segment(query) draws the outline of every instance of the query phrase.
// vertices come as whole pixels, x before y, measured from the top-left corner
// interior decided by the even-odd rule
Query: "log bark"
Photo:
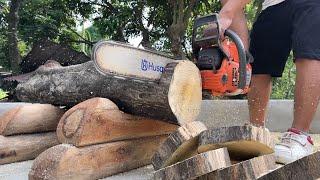
[[[3,164],[11,163],[21,161],[30,160],[35,158],[41,153],[47,149],[58,144],[58,141],[55,133],[54,132],[50,132],[48,133],[44,133],[27,135],[11,136],[8,137],[0,136],[0,165]]]
[[[193,179],[203,175],[214,171],[218,169],[230,166],[231,164],[228,152],[226,148],[220,148],[222,149],[218,149],[202,153],[180,162],[175,164],[159,170],[154,173],[154,179],[160,180],[173,179],[177,180],[178,179]]]
[[[279,168],[258,178],[260,180],[267,180],[272,179],[277,180],[298,179],[311,180],[320,178],[320,151],[319,151],[303,158],[297,160],[293,162]]]
[[[239,161],[246,160],[259,156],[273,153],[273,149],[274,143],[271,135],[268,129],[251,126],[234,126],[232,127],[227,127],[215,128],[205,131],[200,135],[199,140],[199,145],[198,152],[204,152],[215,149],[223,147],[227,147],[230,155],[231,160]]]
[[[22,59],[20,66],[23,73],[28,73],[36,70],[39,66],[43,65],[46,61],[50,60],[54,60],[58,62],[62,65],[65,66],[79,64],[90,61],[90,57],[86,56],[84,53],[78,52],[74,50],[68,46],[62,44],[58,44],[46,39],[42,39],[34,44],[31,51],[28,53],[26,57]]]
[[[203,122],[195,121],[178,128],[177,131],[173,132],[159,148],[156,152],[152,158],[152,163],[155,170],[169,166],[178,162],[186,159],[196,154],[197,154],[198,143],[198,138],[199,134],[207,129]]]
[[[87,99],[95,97],[103,97],[108,98],[117,104],[120,109],[128,113],[161,120],[177,124],[183,124],[193,121],[199,113],[201,104],[201,79],[198,68],[190,61],[178,61],[167,65],[165,71],[159,80],[153,81],[144,81],[132,78],[127,78],[110,75],[101,75],[94,67],[93,62],[89,62],[79,65],[64,67],[58,67],[54,68],[37,70],[36,72],[27,82],[19,84],[16,90],[17,96],[20,100],[28,102],[37,102],[58,105],[63,105],[72,106]]]
[[[81,103],[75,106],[66,112],[61,119],[58,126],[57,131],[58,138],[61,143],[71,144],[77,147],[108,142],[131,139],[152,136],[168,134],[176,130],[178,126],[171,124],[147,118],[131,115],[121,112],[113,102],[104,98],[92,98]]]
[[[274,154],[268,154],[270,155],[265,155],[247,160],[239,163],[233,164],[232,166],[220,169],[211,173],[206,174],[196,179],[201,180],[237,180],[241,179],[246,180],[251,179],[253,180],[270,171],[276,169],[276,166]]]
[[[58,123],[64,112],[63,110],[59,108],[52,105],[46,104],[26,104],[16,103],[16,106],[11,106],[13,108],[3,113],[0,117],[0,135],[6,136],[11,135],[20,134],[33,133],[42,132],[55,131],[57,127]]]
[[[150,159],[152,155],[158,147],[159,145],[167,136],[160,136],[152,137],[109,143],[78,148],[71,145],[64,144],[53,147],[44,152],[36,158],[29,174],[29,180],[50,179],[62,180],[66,179],[71,180],[73,179],[78,180],[84,180],[89,179],[89,180],[102,178],[133,169],[144,166],[150,163]]]

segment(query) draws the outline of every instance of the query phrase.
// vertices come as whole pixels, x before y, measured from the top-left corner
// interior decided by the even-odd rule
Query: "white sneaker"
[[[287,164],[303,157],[309,155],[313,152],[313,143],[311,137],[305,134],[300,132],[299,130],[293,128],[288,130],[288,132],[284,133],[282,137],[281,138],[281,142],[275,145],[275,150],[274,148],[276,160],[277,163]]]

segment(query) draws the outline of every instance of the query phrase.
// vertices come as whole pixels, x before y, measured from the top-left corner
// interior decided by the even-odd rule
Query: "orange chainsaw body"
[[[224,95],[229,96],[240,94],[246,94],[249,90],[249,86],[251,78],[251,73],[252,69],[250,64],[247,64],[246,71],[247,69],[247,75],[246,86],[243,90],[238,88],[239,76],[239,56],[238,51],[236,46],[233,42],[226,39],[222,42],[221,47],[226,53],[227,57],[222,60],[221,66],[217,71],[209,70],[201,70],[202,84],[202,88],[205,90],[211,91],[212,95],[216,96],[220,96]]]

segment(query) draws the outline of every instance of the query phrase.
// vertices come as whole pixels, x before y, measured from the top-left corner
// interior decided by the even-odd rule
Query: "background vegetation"
[[[97,41],[104,38],[127,42],[133,39],[139,39],[142,47],[166,52],[178,57],[186,57],[192,59],[190,40],[193,21],[195,17],[219,11],[220,7],[219,0],[106,0],[0,0],[0,66],[19,74],[19,65],[21,58],[25,56],[31,48],[33,43],[43,38],[70,45],[76,50],[84,52],[90,56],[92,45]],[[283,99],[288,99],[293,98],[293,91],[295,75],[295,70],[293,62],[289,60],[283,78],[276,80],[275,79],[272,98]],[[245,9],[246,15],[248,19],[248,26],[251,27],[261,10],[261,0],[253,0]],[[0,98],[4,92],[0,91]]]

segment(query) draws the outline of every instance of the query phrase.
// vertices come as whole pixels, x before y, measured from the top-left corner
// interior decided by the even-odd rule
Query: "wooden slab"
[[[58,123],[60,119],[64,112],[63,110],[59,108],[49,104],[18,104],[17,106],[13,106],[12,108],[5,112],[0,116],[0,134],[5,136],[10,135],[30,133],[45,132],[51,131],[55,131]]]
[[[193,179],[203,175],[214,171],[218,169],[230,166],[231,164],[228,152],[226,148],[220,148],[222,149],[218,149],[202,153],[194,156],[190,158],[175,164],[164,168],[159,170],[154,173],[154,179],[159,179],[163,180],[172,179]]]
[[[217,170],[213,172],[204,175],[196,179],[203,180],[237,180],[241,179],[245,180],[250,179],[256,179],[262,175],[263,174],[267,173],[272,170],[276,169],[276,166],[274,154],[267,154],[269,155],[265,155],[258,157],[257,157],[241,162],[232,165],[232,166]]]
[[[181,161],[193,155],[197,154],[198,140],[198,135],[203,131],[207,130],[206,126],[201,122],[197,121],[194,121],[178,128],[175,132],[171,134],[165,142],[161,145],[152,158],[152,163],[155,170],[171,165],[179,161]]]
[[[25,135],[10,136],[8,137],[0,136],[0,165],[3,164],[11,163],[21,161],[30,160],[35,158],[41,153],[47,149],[58,144],[58,141],[55,133],[54,132],[50,132],[48,133],[44,133]]]
[[[267,129],[246,125],[248,126],[239,126],[227,127],[215,128],[205,131],[200,134],[199,141],[199,145],[198,152],[204,152],[215,149],[223,147],[227,147],[230,155],[231,160],[239,161],[246,160],[259,156],[273,153],[274,142],[270,133]]]
[[[162,136],[150,137],[124,141],[88,146],[80,148],[70,145],[64,144],[53,147],[44,152],[37,157],[34,162],[29,175],[30,180],[48,179],[65,180],[65,179],[72,180],[87,180],[97,179],[123,172],[150,164],[150,160],[152,155],[158,147],[160,143],[164,141],[168,136],[164,135]]]
[[[168,134],[176,130],[179,126],[148,118],[130,115],[122,112],[118,108],[112,101],[104,98],[92,98],[81,103],[75,106],[66,112],[61,119],[58,126],[57,131],[58,138],[61,143],[72,144],[78,147],[83,146],[116,141],[159,135]]]
[[[293,162],[279,168],[258,178],[260,180],[269,180],[271,179],[276,180],[280,180],[299,179],[308,180],[319,179],[320,177],[320,151],[317,151],[317,152]]]

